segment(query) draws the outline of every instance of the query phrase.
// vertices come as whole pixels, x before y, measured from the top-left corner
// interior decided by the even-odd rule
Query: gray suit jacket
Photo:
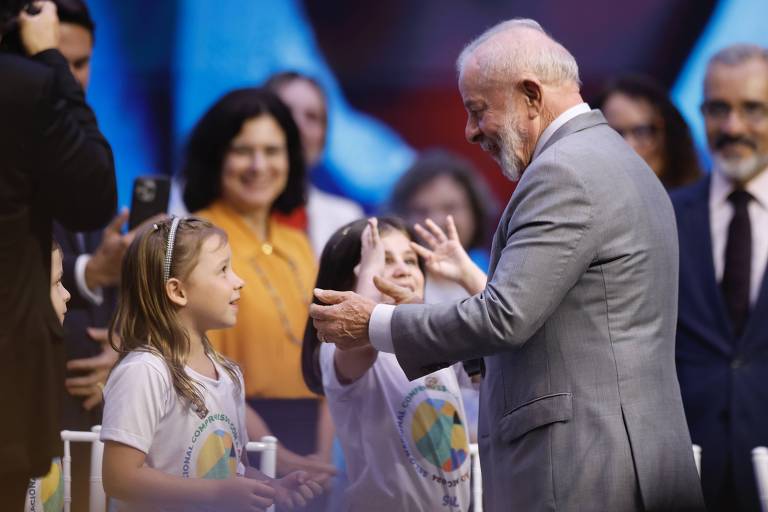
[[[575,117],[557,130],[523,175],[503,215],[493,241],[488,284],[483,292],[458,303],[397,306],[391,324],[396,354],[409,379],[420,376],[452,362],[484,356],[486,371],[483,382],[479,434],[486,510],[524,512],[546,510],[573,511],[700,510],[704,508],[675,371],[674,351],[678,274],[678,249],[674,213],[664,188],[641,158],[608,125],[599,110]]]

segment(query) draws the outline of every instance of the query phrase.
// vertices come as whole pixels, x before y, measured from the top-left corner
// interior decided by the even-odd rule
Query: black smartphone
[[[145,176],[137,177],[134,181],[130,211],[129,218],[129,230],[132,230],[146,220],[158,214],[166,213],[168,207],[170,192],[170,177],[158,175],[156,176]]]

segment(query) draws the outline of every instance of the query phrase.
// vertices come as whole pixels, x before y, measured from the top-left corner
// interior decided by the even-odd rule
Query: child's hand
[[[411,241],[411,246],[425,261],[426,268],[430,273],[461,284],[472,295],[482,290],[485,285],[486,276],[474,263],[461,245],[454,222],[453,217],[449,215],[446,220],[447,234],[435,223],[430,219],[426,219],[425,223],[428,230],[416,223],[415,229],[418,234],[428,245],[429,249]]]
[[[361,255],[360,262],[354,269],[355,274],[359,279],[362,274],[371,278],[375,275],[378,275],[383,269],[385,265],[385,251],[380,236],[376,217],[368,219],[368,224],[361,234]]]
[[[301,471],[295,471],[279,479],[271,480],[270,483],[273,487],[275,492],[275,500],[281,509],[284,507],[292,511],[297,507],[303,507],[313,499],[319,496],[323,491],[322,486],[318,483],[310,478],[308,473]]]
[[[230,510],[256,512],[262,512],[272,505],[277,492],[269,483],[243,477],[233,477],[219,482],[219,486],[216,500],[216,504],[221,506],[222,510]]]

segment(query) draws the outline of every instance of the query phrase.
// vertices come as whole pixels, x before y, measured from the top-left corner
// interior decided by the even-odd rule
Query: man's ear
[[[165,288],[169,299],[175,304],[181,307],[186,306],[188,300],[186,292],[180,280],[176,278],[170,278],[166,283]]]
[[[524,77],[519,83],[519,89],[523,96],[530,119],[533,119],[541,114],[542,108],[542,98],[543,88],[541,82],[535,78],[531,77]]]

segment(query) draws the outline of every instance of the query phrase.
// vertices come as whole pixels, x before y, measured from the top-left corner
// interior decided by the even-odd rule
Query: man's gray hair
[[[715,53],[709,60],[707,68],[711,67],[714,64],[737,65],[752,59],[759,59],[764,61],[768,65],[768,49],[754,44],[735,44],[726,47]]]
[[[481,46],[487,46],[489,51],[483,55],[484,59],[481,63],[484,73],[494,75],[498,73],[509,76],[524,71],[533,72],[543,83],[558,84],[572,82],[580,85],[578,66],[573,55],[549,35],[536,20],[522,18],[516,18],[499,23],[487,30],[467,45],[457,59],[457,72],[461,73],[468,58]],[[551,44],[538,45],[532,48],[530,46],[493,44],[493,41],[489,42],[493,37],[509,30],[520,28],[534,30],[542,34],[551,41]]]

